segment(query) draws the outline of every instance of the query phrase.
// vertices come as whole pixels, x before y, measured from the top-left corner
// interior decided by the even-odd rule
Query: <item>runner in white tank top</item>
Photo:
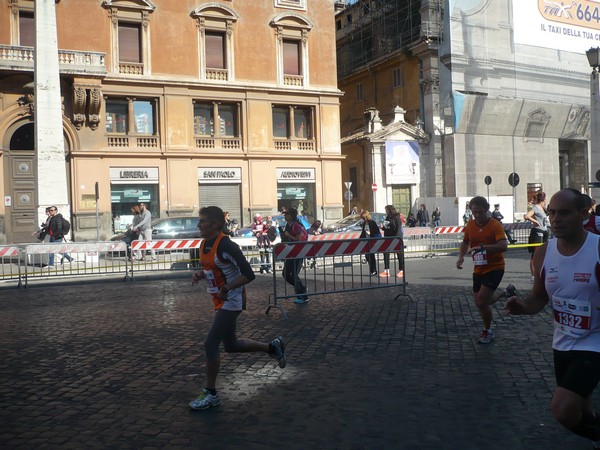
[[[600,236],[588,232],[586,240],[577,253],[571,256],[564,256],[557,249],[557,239],[549,239],[542,268],[542,276],[553,310],[555,328],[553,342],[553,348],[560,351],[577,350],[600,351],[600,293],[598,281],[598,265],[599,257],[598,244],[600,240]]]
[[[555,374],[557,385],[552,401],[552,413],[559,423],[574,433],[593,441],[593,448],[600,449],[600,417],[595,413],[592,402],[592,394],[600,379],[600,295],[598,274],[600,237],[589,233],[583,227],[583,219],[587,211],[585,195],[573,189],[562,189],[551,198],[548,211],[553,233],[556,238],[538,248],[533,257],[534,281],[532,291],[524,299],[517,296],[508,299],[503,310],[509,314],[535,314],[541,311],[547,303],[551,302],[555,328],[553,341]]]

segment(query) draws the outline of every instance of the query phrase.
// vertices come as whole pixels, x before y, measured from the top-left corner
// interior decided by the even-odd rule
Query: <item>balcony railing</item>
[[[106,75],[105,57],[105,53],[70,50],[59,50],[59,67],[60,73],[77,74]],[[34,71],[34,47],[0,45],[0,70],[9,70]]]
[[[127,63],[119,62],[119,73],[127,75],[144,75],[144,63]]]
[[[240,150],[242,146],[241,143],[241,139],[237,138],[225,138],[203,137],[197,137],[195,140],[197,149],[205,150],[207,149],[211,150],[216,149],[229,150],[231,151],[236,150]]]
[[[315,152],[316,145],[314,140],[304,140],[290,139],[282,140],[284,139],[274,140],[274,146],[275,150],[282,151]]]
[[[303,81],[303,76],[299,75],[284,75],[284,85],[289,86],[303,86],[304,82]]]
[[[147,136],[107,135],[107,144],[109,148],[127,148],[150,149],[159,149],[159,136]]]
[[[207,68],[206,71],[206,79],[209,80],[223,81],[227,81],[228,77],[228,73],[227,69],[217,69]]]

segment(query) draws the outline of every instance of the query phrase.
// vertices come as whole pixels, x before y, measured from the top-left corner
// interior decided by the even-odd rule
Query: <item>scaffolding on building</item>
[[[338,80],[368,66],[373,62],[384,58],[397,51],[407,50],[413,44],[423,37],[423,33],[430,33],[429,28],[421,24],[421,0],[351,0],[346,2],[345,6],[336,16],[336,27],[339,39],[337,49]]]

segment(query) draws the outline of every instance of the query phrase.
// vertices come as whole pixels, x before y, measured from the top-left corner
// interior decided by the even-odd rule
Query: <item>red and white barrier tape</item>
[[[0,257],[15,257],[19,255],[19,248],[17,247],[11,246],[8,246],[4,247],[0,247]]]
[[[167,250],[182,249],[199,248],[202,241],[202,239],[188,239],[184,240],[166,240],[144,241],[133,241],[131,245],[132,250],[148,250],[152,249],[157,250]]]
[[[279,244],[274,247],[273,253],[276,260],[299,258],[333,256],[345,256],[369,253],[396,252],[402,251],[404,247],[402,238],[384,239],[375,238],[371,239],[328,240],[309,243],[304,242]]]

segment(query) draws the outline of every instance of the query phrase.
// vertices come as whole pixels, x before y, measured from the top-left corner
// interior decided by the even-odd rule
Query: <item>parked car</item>
[[[252,224],[239,229],[237,233],[237,237],[245,237],[243,238],[253,237],[252,228]],[[272,220],[277,222],[277,227],[283,227],[287,223],[284,218],[284,215],[279,214],[279,215],[272,216]],[[300,222],[306,229],[310,228],[310,223],[305,219],[302,216],[298,215],[298,218]],[[279,229],[277,228],[277,233],[279,236]]]
[[[342,232],[362,231],[362,220],[359,214],[352,214],[336,222],[327,225],[323,227],[323,233]],[[375,212],[371,214],[371,218],[380,226],[381,226],[386,216],[386,213],[379,213]]]
[[[168,239],[187,239],[200,238],[201,234],[198,228],[198,217],[190,216],[172,216],[174,217],[159,218],[155,219],[151,222],[152,226],[152,236],[153,240]],[[110,240],[113,241],[124,240],[126,233],[122,233],[113,236]]]

